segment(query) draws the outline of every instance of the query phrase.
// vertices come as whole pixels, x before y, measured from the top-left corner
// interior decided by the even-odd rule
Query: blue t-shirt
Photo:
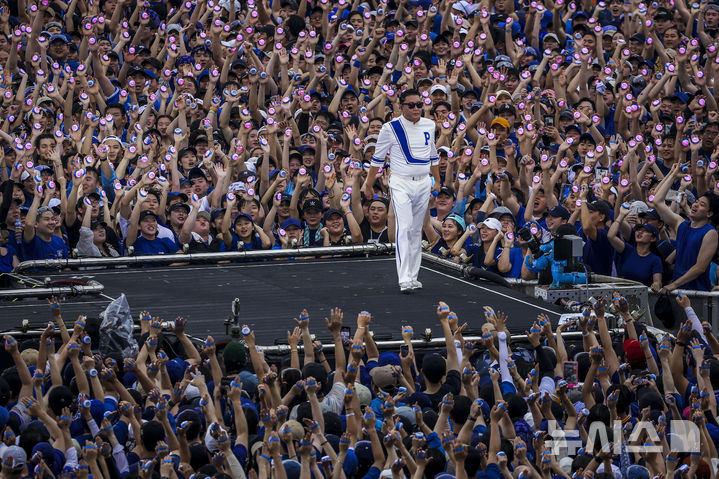
[[[500,274],[496,265],[489,267],[485,266],[484,262],[485,258],[485,252],[481,243],[477,243],[464,247],[469,258],[471,255],[472,262],[475,267],[495,273]],[[502,248],[496,247],[494,256],[495,262],[498,262],[502,252]]]
[[[50,241],[44,241],[36,234],[29,243],[23,240],[23,260],[30,260],[59,259],[68,258],[69,254],[69,250],[67,245],[61,237],[53,235]]]
[[[241,239],[234,233],[232,233],[232,243],[231,247],[227,247],[226,243],[223,240],[220,245],[220,252],[229,251],[247,251],[251,250],[262,249],[262,244],[258,234],[253,232],[252,242],[244,242],[242,246],[240,246]]]
[[[13,259],[17,254],[14,248],[10,244],[6,244],[5,246],[7,253],[3,256],[0,255],[0,273],[8,273],[13,271]]]
[[[707,224],[700,228],[692,228],[689,219],[680,224],[677,232],[676,241],[676,254],[673,280],[676,280],[686,273],[690,268],[696,264],[702,241],[705,235],[714,228],[711,224]],[[694,280],[679,286],[682,289],[697,290],[702,291],[710,291],[712,287],[709,275],[710,268],[708,268]]]
[[[144,255],[156,255],[173,254],[177,253],[179,249],[175,243],[170,238],[157,238],[149,240],[140,235],[134,243],[135,256]]]
[[[520,278],[521,276],[522,265],[524,260],[521,247],[512,247],[510,251],[510,256],[511,270],[507,273],[503,273],[502,275],[509,278]]]
[[[621,277],[631,280],[640,282],[650,287],[653,282],[653,275],[658,273],[663,274],[663,268],[661,259],[652,252],[646,256],[640,256],[632,245],[626,242],[623,253],[617,255],[617,269]]]
[[[612,275],[612,269],[614,249],[608,239],[607,229],[602,228],[596,228],[596,239],[592,240],[586,236],[583,252],[583,260],[585,265],[590,268],[592,272],[604,275]]]

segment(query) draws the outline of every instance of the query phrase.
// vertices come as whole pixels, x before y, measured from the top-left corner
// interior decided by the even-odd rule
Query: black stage
[[[461,322],[469,322],[469,334],[479,334],[484,318],[482,306],[489,305],[510,315],[510,333],[523,334],[540,313],[547,313],[554,322],[562,312],[558,307],[486,281],[463,279],[456,273],[424,261],[419,277],[425,288],[411,295],[401,294],[397,285],[394,256],[376,258],[340,258],[308,260],[265,261],[253,263],[141,268],[64,272],[51,275],[52,279],[94,279],[105,286],[103,295],[70,297],[62,305],[63,317],[72,322],[80,313],[95,318],[112,299],[125,292],[134,318],[144,309],[164,320],[172,320],[179,315],[189,319],[188,333],[200,337],[211,334],[218,340],[227,339],[224,322],[230,314],[231,301],[237,296],[241,301],[240,324],[247,323],[255,331],[258,345],[286,343],[286,332],[294,327],[294,319],[304,307],[310,312],[311,331],[324,342],[330,337],[323,320],[336,305],[345,312],[345,324],[355,328],[357,312],[364,310],[371,312],[376,340],[401,340],[401,325],[413,325],[416,338],[422,336],[426,328],[431,328],[435,338],[442,335],[435,312],[438,300],[446,301],[458,315]],[[36,324],[52,317],[45,300],[24,299],[0,304],[0,330],[18,329],[25,318]]]

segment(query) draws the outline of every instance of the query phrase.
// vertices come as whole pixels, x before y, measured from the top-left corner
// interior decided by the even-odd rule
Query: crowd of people
[[[126,478],[215,479],[345,479],[595,478],[716,478],[719,437],[716,391],[719,386],[719,344],[709,325],[700,323],[686,295],[676,297],[687,317],[676,337],[656,337],[632,317],[625,299],[615,293],[612,308],[627,321],[623,334],[610,336],[602,300],[586,310],[576,322],[553,327],[546,315],[540,315],[520,343],[508,334],[519,326],[508,315],[485,306],[481,340],[473,343],[462,336],[467,325],[441,300],[435,310],[447,348],[414,351],[412,325],[401,325],[402,348],[380,351],[372,336],[373,315],[363,310],[352,321],[337,307],[323,320],[311,319],[307,310],[301,312],[287,335],[290,354],[270,357],[247,325],[242,326],[242,338],[221,346],[219,338],[191,339],[186,333],[187,321],[181,317],[168,324],[146,312],[139,313],[140,335],[133,354],[95,349],[84,315],[66,326],[58,300],[48,300],[51,321],[38,339],[20,340],[5,334],[3,362],[10,363],[0,375],[0,451],[3,479],[111,479]],[[563,333],[573,327],[583,332],[581,340],[565,341]],[[315,335],[331,338],[332,354],[317,340]],[[355,332],[343,338],[342,330],[351,324]]]
[[[293,248],[395,241],[396,231],[387,164],[367,185],[367,172],[387,159],[373,157],[382,126],[408,108],[435,122],[434,140],[441,176],[426,214],[422,238],[427,251],[508,277],[532,279],[527,240],[548,244],[560,228],[584,239],[583,263],[593,272],[636,280],[656,290],[711,290],[717,286],[717,221],[719,208],[719,118],[714,83],[718,66],[719,4],[678,0],[527,1],[333,0],[216,1],[23,0],[0,3],[0,79],[2,122],[0,271],[9,271],[23,260]]]

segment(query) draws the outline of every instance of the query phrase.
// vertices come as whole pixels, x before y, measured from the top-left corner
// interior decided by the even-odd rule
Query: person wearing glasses
[[[435,125],[433,121],[422,116],[423,101],[418,90],[410,89],[404,91],[400,97],[402,116],[384,124],[380,130],[371,161],[371,166],[364,187],[366,198],[371,199],[374,194],[373,188],[378,169],[384,165],[387,154],[389,154],[390,177],[389,184],[396,220],[395,242],[396,246],[396,263],[400,290],[404,293],[410,293],[414,290],[421,289],[422,285],[417,279],[421,261],[421,242],[422,226],[431,191],[438,192],[441,186],[439,172],[439,158],[435,143]]]

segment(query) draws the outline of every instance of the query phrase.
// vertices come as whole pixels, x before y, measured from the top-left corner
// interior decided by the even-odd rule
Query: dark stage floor
[[[484,320],[482,305],[488,305],[509,314],[511,333],[523,334],[539,313],[547,313],[554,322],[560,314],[559,308],[509,289],[485,282],[466,280],[425,262],[419,277],[425,288],[411,295],[401,294],[397,286],[394,257],[294,261],[271,261],[254,263],[84,271],[52,275],[53,279],[78,277],[97,280],[105,286],[103,295],[69,298],[63,305],[63,316],[71,320],[81,313],[90,317],[98,315],[112,299],[125,292],[135,318],[142,309],[169,321],[180,315],[189,319],[188,331],[197,337],[212,334],[218,341],[227,338],[223,321],[229,316],[232,298],[239,297],[241,301],[241,323],[247,323],[254,329],[259,344],[270,345],[277,340],[286,341],[286,330],[294,328],[293,318],[305,307],[310,313],[312,330],[320,340],[329,337],[323,321],[332,307],[339,306],[345,311],[345,323],[354,327],[357,313],[364,309],[373,314],[373,329],[378,340],[401,340],[401,325],[411,324],[419,335],[427,328],[432,328],[434,337],[442,333],[434,310],[438,301],[444,299],[458,315],[461,322],[469,322],[470,333],[477,333]],[[0,303],[0,330],[17,329],[25,318],[35,322],[52,318],[45,300],[25,299],[12,303]]]

